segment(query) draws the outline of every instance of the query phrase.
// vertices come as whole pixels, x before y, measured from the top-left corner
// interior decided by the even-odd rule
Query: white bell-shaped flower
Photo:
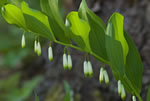
[[[67,56],[64,52],[63,59],[63,66],[65,70],[68,68],[68,63]]]
[[[72,59],[69,53],[68,58],[68,69],[71,70],[72,68]]]
[[[132,96],[132,100],[135,101],[136,101],[136,97],[134,96]]]
[[[41,54],[41,47],[40,42],[38,42],[37,47],[37,53],[39,57]]]
[[[109,78],[108,74],[106,70],[104,70],[104,76],[105,82],[108,86],[109,82]]]
[[[25,48],[26,43],[25,40],[25,35],[23,33],[22,38],[21,44],[22,48]]]
[[[92,65],[90,61],[88,61],[88,73],[91,77],[93,74],[93,70]]]
[[[84,75],[87,76],[88,76],[88,72],[89,74],[88,69],[88,62],[85,60],[83,65],[84,69]]]
[[[38,45],[37,40],[35,40],[34,45],[34,52],[37,53],[38,51]]]
[[[122,89],[122,85],[120,80],[118,80],[118,94],[121,95]]]
[[[126,94],[124,86],[122,84],[121,89],[121,98],[124,100],[126,96]]]
[[[104,79],[104,68],[102,66],[100,69],[99,80],[99,82],[102,83]]]
[[[53,51],[51,45],[48,49],[48,57],[51,62],[53,59]]]

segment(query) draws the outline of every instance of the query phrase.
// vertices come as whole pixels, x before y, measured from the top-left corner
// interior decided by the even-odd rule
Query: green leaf
[[[125,58],[127,57],[123,55],[123,48],[122,44],[123,45],[120,40],[124,38],[123,36],[117,34],[120,34],[118,33],[119,31],[118,29],[119,25],[116,25],[116,23],[120,21],[120,22],[124,22],[123,21],[122,16],[118,16],[118,19],[114,19],[116,18],[116,14],[119,15],[116,13],[114,13],[111,17],[108,23],[106,31],[106,49],[109,61],[110,61],[110,65],[112,69],[113,73],[117,76],[115,76],[116,78],[121,80],[122,79],[121,76],[122,78],[125,74],[125,69],[124,60],[124,56]],[[123,29],[124,28],[121,28],[122,26],[123,27],[122,23],[120,25],[120,28]],[[117,36],[119,37],[116,37]]]
[[[7,0],[0,0],[0,6],[5,5],[3,4],[7,3]]]
[[[120,42],[123,49],[123,51],[124,63],[126,63],[126,57],[128,53],[128,45],[124,36],[123,28],[124,18],[121,14],[115,12],[114,14],[113,12],[113,14],[109,20],[109,24],[110,22],[112,24],[111,28],[112,26],[112,30],[110,31],[114,31],[112,33],[106,32],[107,35],[115,39],[116,40],[118,40]]]
[[[24,29],[25,30],[27,30],[24,18],[22,11],[17,7],[16,6],[11,4],[8,4],[2,7],[2,14],[4,18],[9,24],[13,24]]]
[[[7,78],[9,79],[5,80],[0,80],[0,89],[5,91],[9,92],[18,86],[18,85],[20,78],[20,73],[15,73],[17,74],[14,74]],[[11,83],[11,88],[10,86]],[[14,83],[14,81],[15,81],[15,82]]]
[[[66,81],[64,81],[64,86],[66,94],[65,93],[64,101],[73,101],[73,92],[68,82]]]
[[[33,90],[40,81],[41,81],[42,77],[40,76],[38,76],[29,81],[26,81],[23,86],[23,88],[15,88],[6,94],[4,96],[3,94],[5,101],[23,101],[27,99],[31,94],[33,91]],[[9,86],[11,86],[10,83]]]
[[[122,78],[125,73],[123,59],[123,52],[121,44],[119,41],[115,40],[108,36],[107,38],[106,36],[106,49],[110,64],[111,64],[112,71],[118,76],[122,76]],[[122,79],[120,78],[116,77],[119,79]]]
[[[13,4],[20,8],[21,8],[21,4],[23,0],[7,0],[9,4],[10,3]]]
[[[72,40],[85,51],[87,52],[91,52],[90,51],[89,36],[90,28],[89,24],[85,21],[79,18],[78,12],[72,12],[68,14],[66,22],[66,26],[70,29],[72,33],[68,33]]]
[[[92,52],[93,52],[97,55],[101,57],[103,59],[108,61],[107,56],[105,45],[105,33],[106,27],[103,21],[97,16],[88,8],[86,3],[85,0],[82,0],[79,11],[79,16],[83,19],[89,23],[91,30],[89,34],[89,41],[91,48]],[[102,59],[101,61],[103,61]]]
[[[22,93],[25,98],[30,95],[33,90],[36,86],[38,84],[39,84],[42,79],[42,77],[41,76],[37,76],[35,77],[31,80],[24,83],[24,85],[22,89]]]
[[[117,13],[114,13],[110,19],[108,25],[107,24],[106,36],[107,34],[106,41],[106,49],[107,53],[110,63],[110,65],[112,69],[114,75],[117,80],[121,80],[126,89],[127,90],[131,93],[136,95],[140,100],[142,98],[138,95],[140,95],[140,91],[142,82],[142,76],[143,66],[138,52],[136,48],[136,47],[131,39],[128,34],[123,31],[123,33],[123,35],[119,35],[122,31],[118,31],[121,29],[124,29],[123,28],[123,19],[121,15]],[[125,47],[126,45],[128,46],[127,49],[124,49],[123,46]],[[125,55],[125,52],[128,52],[127,55]],[[125,43],[124,44],[122,40],[124,40]],[[119,29],[117,28],[121,28]],[[117,32],[121,32],[119,33]],[[124,60],[125,59],[127,60]]]
[[[40,11],[29,8],[27,4],[24,2],[22,2],[22,9],[25,19],[27,27],[29,30],[42,36],[48,38],[52,41],[56,39],[55,38],[51,29],[49,25],[48,18],[47,16],[40,12]]]
[[[2,8],[2,6],[6,4],[7,2],[8,4],[7,0],[0,0],[0,8]],[[1,15],[1,11],[0,9],[0,13]]]
[[[65,33],[66,31],[64,22],[60,14],[59,13],[58,1],[56,0],[40,0],[41,8],[44,13],[48,15],[49,23],[52,30],[55,36],[59,41],[69,44],[70,42],[69,37],[68,39]]]
[[[145,101],[150,101],[150,86],[149,84],[147,95],[147,100]]]
[[[29,54],[29,50],[27,49],[21,50],[23,49],[18,49],[14,50],[9,50],[11,51],[7,53],[9,54],[6,54],[4,58],[3,65],[5,65],[9,67],[10,68],[16,68],[16,65],[19,64],[24,57],[27,56],[28,52]]]
[[[132,86],[132,85],[128,79],[125,73],[125,67],[123,53],[123,49],[120,41],[114,39],[114,37],[110,36],[106,36],[106,50],[107,54],[110,64],[109,64],[112,70],[114,77],[115,75],[116,80],[121,80],[121,81],[125,87],[127,91],[128,90],[131,93],[133,93],[133,89],[134,89]],[[114,33],[113,25],[112,22],[109,22],[107,27],[107,31],[106,31],[108,35],[113,35]]]
[[[127,41],[129,47],[129,51],[127,56],[126,59],[126,69],[125,67],[126,74],[128,78],[131,82],[133,86],[136,90],[139,94],[140,93],[142,85],[142,80],[143,66],[140,56],[136,47],[134,43],[130,37],[125,31],[124,34],[124,35]]]
[[[35,101],[39,101],[39,98],[35,92]]]

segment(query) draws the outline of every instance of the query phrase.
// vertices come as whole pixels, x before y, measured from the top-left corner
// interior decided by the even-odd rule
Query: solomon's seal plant
[[[0,0],[1,14],[4,18],[9,24],[13,24],[22,29],[26,32],[32,32],[37,35],[35,39],[34,51],[40,56],[41,54],[41,47],[39,38],[44,37],[50,40],[51,42],[56,43],[63,45],[67,48],[69,47],[77,49],[77,50],[85,52],[85,54],[91,54],[96,59],[103,64],[109,65],[112,71],[115,78],[118,82],[118,92],[122,99],[125,99],[126,91],[133,95],[133,101],[135,101],[135,96],[141,101],[142,99],[140,95],[142,84],[142,79],[143,65],[141,59],[134,43],[128,34],[123,28],[124,17],[120,14],[116,12],[111,16],[106,26],[103,21],[90,10],[87,5],[85,0],[82,0],[80,7],[78,11],[73,11],[68,14],[65,20],[62,19],[64,18],[60,15],[58,6],[59,0],[41,0],[40,3],[42,12],[31,8],[30,8],[27,3],[22,0]],[[72,69],[72,59],[68,51],[68,55],[64,51],[63,59],[63,63],[64,69]],[[84,64],[84,71],[85,75],[93,75],[92,65],[89,59],[85,59]],[[108,75],[106,71],[103,66],[100,71],[100,82],[103,82],[104,79],[107,85],[109,81]],[[49,59],[52,60],[53,56],[51,44],[48,50],[49,54]],[[25,45],[25,37],[23,33],[22,43],[22,47],[26,46]]]

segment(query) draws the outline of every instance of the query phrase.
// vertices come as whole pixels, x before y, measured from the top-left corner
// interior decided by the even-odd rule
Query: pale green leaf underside
[[[107,35],[110,36],[116,40],[117,40],[121,43],[123,50],[124,63],[126,63],[126,57],[128,53],[128,45],[125,38],[124,39],[123,27],[123,23],[124,19],[122,15],[118,13],[114,13],[109,20],[108,26],[109,28],[109,23],[112,23],[112,28],[114,29],[110,30],[114,32],[110,33],[106,32]]]
[[[74,34],[69,36],[73,36],[70,38],[76,42],[74,43],[77,43],[80,47],[84,49],[85,51],[90,52],[89,36],[90,28],[89,24],[85,21],[80,19],[78,13],[79,12],[73,12],[69,13],[69,15],[67,16],[67,20],[70,26],[69,29],[73,32],[70,34]],[[81,38],[78,38],[79,37]]]
[[[24,17],[21,10],[17,7],[16,6],[11,4],[9,4],[5,5],[5,6],[1,8],[2,12],[2,14],[5,19],[9,24],[13,24],[26,30],[26,26],[25,22]]]

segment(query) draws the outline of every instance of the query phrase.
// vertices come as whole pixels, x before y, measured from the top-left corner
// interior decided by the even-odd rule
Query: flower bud
[[[68,66],[67,56],[64,52],[63,59],[63,65],[65,70],[66,70]]]
[[[88,64],[86,60],[84,62],[84,67],[83,65],[84,69],[84,75],[87,76],[88,76]]]
[[[51,45],[48,49],[48,57],[51,62],[53,59],[53,53]]]
[[[72,68],[72,59],[69,53],[68,58],[68,69],[71,70]]]
[[[104,74],[104,68],[102,66],[100,69],[99,80],[99,82],[102,83],[103,82]]]
[[[38,49],[38,45],[36,40],[35,39],[34,46],[34,52],[37,53]]]
[[[120,80],[118,80],[118,94],[121,95],[121,93],[122,91],[121,92],[122,88],[121,90],[122,85]]]
[[[41,54],[41,47],[40,42],[38,42],[37,47],[37,53],[39,57]]]
[[[132,96],[132,100],[135,101],[136,101],[136,97],[134,96]]]
[[[108,74],[106,70],[104,70],[104,76],[105,82],[108,86],[109,82],[109,79]]]
[[[93,74],[93,70],[92,65],[90,61],[88,61],[88,72],[89,76],[92,76]]]
[[[126,96],[126,94],[123,84],[121,87],[121,98],[124,100]]]
[[[23,33],[22,38],[22,45],[21,43],[23,49],[24,48],[25,48],[26,43],[25,42],[25,37]]]

